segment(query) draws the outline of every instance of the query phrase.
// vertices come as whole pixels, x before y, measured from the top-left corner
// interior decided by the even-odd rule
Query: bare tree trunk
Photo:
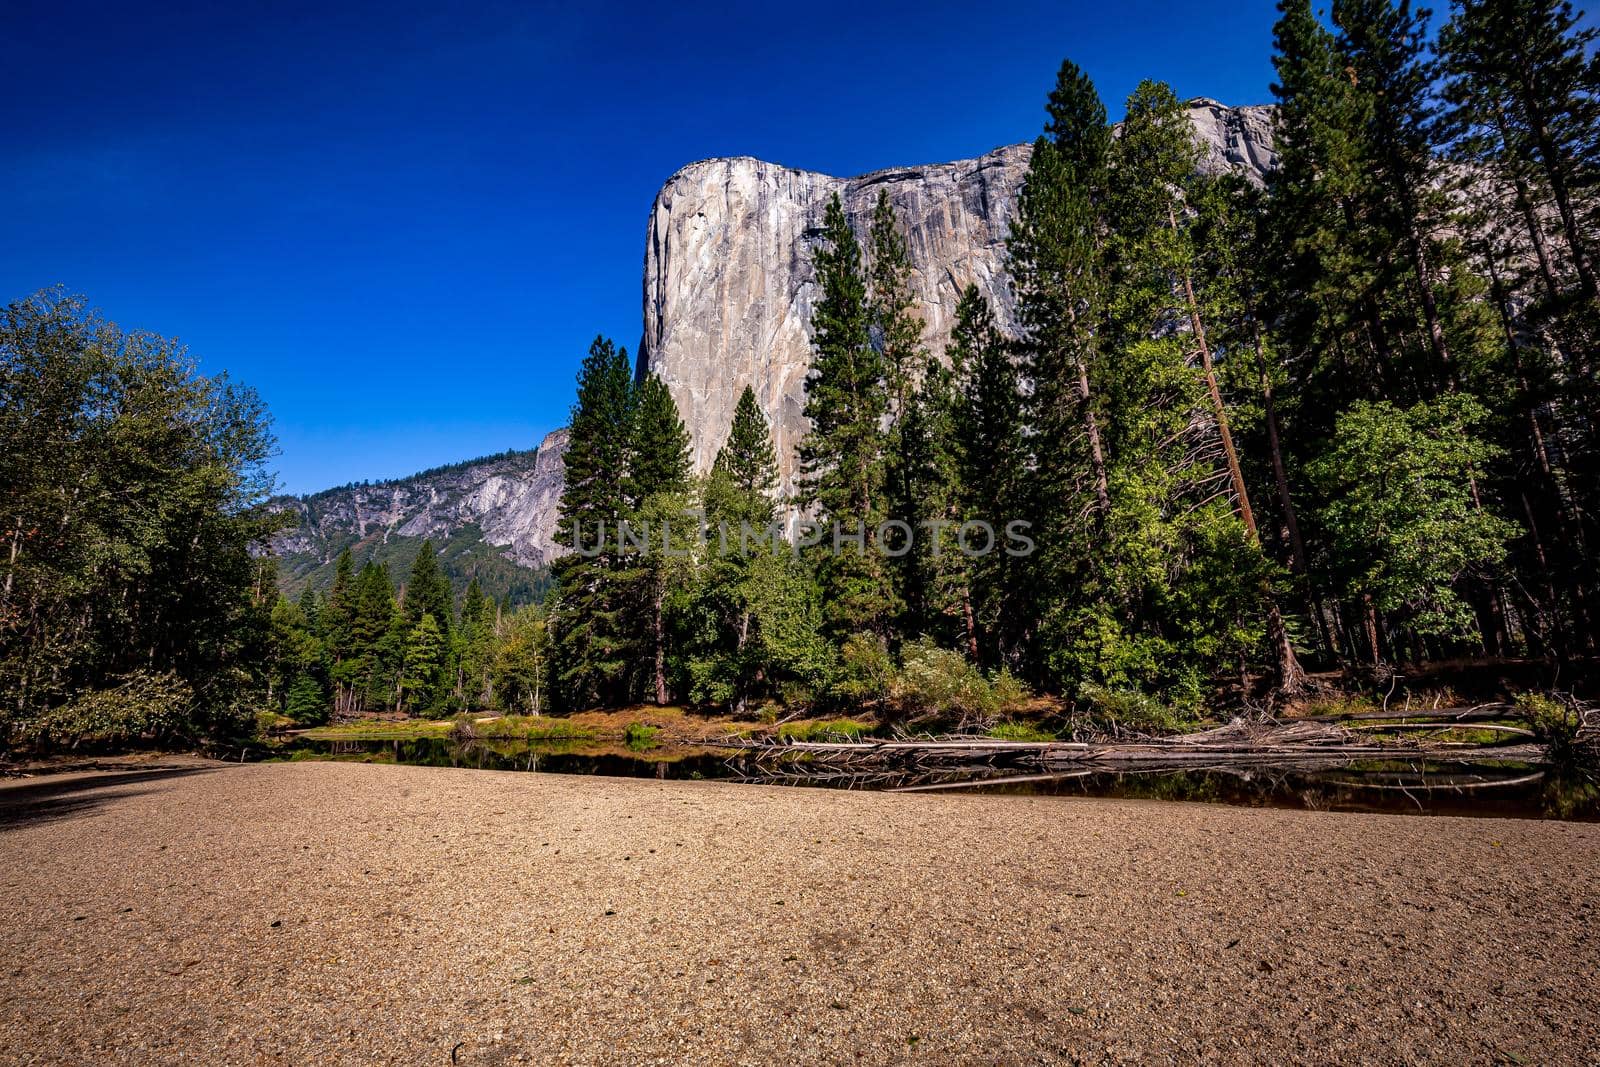
[[[1241,518],[1251,541],[1259,548],[1260,538],[1214,369],[1212,357],[1189,271],[1184,269],[1183,285],[1193,332],[1201,354],[1203,371]],[[1290,642],[1273,592],[1269,585],[1263,591],[1267,608],[1269,629],[1277,661],[1279,693],[1295,696],[1304,690],[1306,678]],[[1168,202],[1169,224],[1175,234],[1178,230],[1174,208]]]
[[[972,605],[970,587],[964,585],[962,592],[962,606],[970,658],[975,665],[979,662],[979,647],[976,628],[974,611]]]
[[[1414,269],[1417,275],[1417,283],[1430,345],[1446,376],[1446,380],[1453,388],[1455,375],[1454,365],[1446,342],[1432,285],[1431,270],[1425,247],[1416,227],[1415,209],[1408,207],[1407,238]]]
[[[1097,419],[1090,402],[1091,394],[1086,363],[1080,358],[1075,359],[1078,381],[1077,385],[1079,401],[1082,408],[1084,424],[1089,441],[1097,501],[1099,508],[1099,521],[1103,522],[1110,509],[1109,485],[1104,454]]]
[[[1369,646],[1372,664],[1376,665],[1382,662],[1379,640],[1378,626],[1375,606],[1369,593],[1362,593],[1361,598],[1363,610],[1363,622]]]
[[[658,581],[654,594],[652,605],[652,626],[654,646],[654,679],[655,699],[657,706],[665,706],[668,701],[668,696],[665,669],[664,603],[665,584]]]
[[[1557,206],[1570,254],[1584,294],[1592,303],[1600,298],[1600,290],[1590,263],[1582,232],[1578,224],[1572,204],[1566,169],[1552,143],[1546,123],[1533,109],[1529,109],[1539,153],[1539,159]]]

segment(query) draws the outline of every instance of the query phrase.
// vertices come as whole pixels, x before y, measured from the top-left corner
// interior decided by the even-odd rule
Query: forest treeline
[[[1459,2],[1435,39],[1427,11],[1377,0],[1335,3],[1325,23],[1301,0],[1284,0],[1275,30],[1278,167],[1261,189],[1239,175],[1206,175],[1185,108],[1165,84],[1142,82],[1116,132],[1089,77],[1068,61],[1050,94],[1007,247],[1018,329],[1007,335],[977,290],[965,292],[948,352],[924,350],[904,238],[884,197],[860,241],[835,197],[812,255],[818,286],[798,497],[777,501],[769,434],[749,393],[709,479],[689,477],[685,435],[665,389],[650,378],[633,384],[624,354],[597,340],[580,376],[561,519],[564,543],[602,522],[641,524],[699,503],[713,520],[767,517],[781,504],[867,534],[868,552],[819,548],[730,558],[702,550],[675,557],[609,548],[561,560],[549,621],[554,694],[567,707],[667,699],[847,703],[886,698],[938,648],[987,673],[1084,700],[1147,697],[1189,712],[1265,678],[1280,698],[1304,692],[1307,668],[1480,656],[1582,657],[1594,651],[1595,350],[1600,322],[1593,261],[1600,112],[1593,38],[1568,5],[1539,0]],[[907,545],[894,522],[1028,519],[1037,550],[1024,558],[952,552],[950,527]]]
[[[342,563],[331,591],[293,603],[275,595],[259,552],[277,522],[264,506],[270,435],[253,394],[196,372],[167,341],[119,332],[56,292],[11,305],[3,322],[0,686],[7,716],[38,736],[65,735],[112,713],[104,693],[145,709],[144,732],[220,729],[263,701],[308,722],[335,711],[394,709],[431,714],[481,705],[532,711],[671,700],[726,707],[926,702],[983,709],[1030,688],[1085,703],[1142,701],[1187,714],[1240,695],[1302,693],[1308,669],[1524,655],[1564,662],[1593,656],[1596,638],[1596,354],[1600,341],[1596,176],[1600,141],[1600,63],[1576,12],[1551,0],[1457,0],[1435,35],[1428,12],[1383,0],[1338,0],[1323,18],[1302,0],[1283,0],[1275,30],[1277,168],[1261,187],[1236,174],[1206,175],[1184,105],[1158,81],[1138,85],[1115,132],[1092,82],[1068,61],[1050,94],[1007,245],[1014,327],[969,288],[947,351],[929,352],[922,336],[905,237],[886,198],[858,235],[835,197],[809,254],[818,282],[797,493],[781,497],[770,429],[748,388],[710,473],[692,474],[686,429],[664,384],[634,375],[626,352],[597,338],[579,371],[559,540],[582,545],[603,525],[656,530],[653,552],[615,537],[559,559],[548,604],[511,613],[473,590],[457,605],[425,545],[399,588],[383,566]],[[862,533],[858,541],[719,552],[682,515],[734,530],[805,518]],[[1031,554],[957,552],[963,521],[1028,522]]]

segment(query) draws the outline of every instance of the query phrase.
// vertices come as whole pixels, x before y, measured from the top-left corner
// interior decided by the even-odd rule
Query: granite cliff
[[[942,352],[950,336],[960,292],[974,283],[991,299],[1003,327],[1014,326],[1014,302],[1005,272],[1005,241],[1032,150],[1029,145],[1013,145],[967,160],[886,170],[844,179],[738,156],[688,164],[667,181],[652,205],[646,241],[640,373],[655,373],[667,383],[690,431],[696,469],[706,470],[728,433],[736,400],[746,384],[753,387],[774,430],[785,490],[793,488],[795,446],[804,433],[804,384],[810,357],[808,325],[817,287],[809,262],[827,201],[837,192],[855,228],[863,234],[879,191],[887,191],[906,232],[914,268],[911,280],[931,352]],[[1231,108],[1199,97],[1187,104],[1208,173],[1235,169],[1257,181],[1276,164],[1270,107]]]
[[[962,161],[890,169],[844,179],[740,156],[691,163],[672,175],[656,195],[648,220],[643,286],[643,331],[638,372],[657,374],[669,386],[690,433],[695,469],[706,471],[728,433],[738,395],[752,385],[773,428],[785,492],[793,490],[795,448],[806,429],[802,412],[810,353],[808,326],[816,289],[810,259],[827,201],[836,191],[860,234],[880,191],[888,192],[907,234],[925,342],[932,352],[942,352],[949,338],[960,292],[975,283],[994,303],[1003,326],[1014,327],[1014,302],[1005,272],[1005,241],[1032,147],[1016,144]],[[353,486],[278,502],[301,520],[276,541],[288,587],[325,583],[342,548],[397,562],[426,537],[446,547],[446,568],[460,581],[473,572],[503,588],[530,580],[552,558],[567,432],[558,429],[535,450],[473,461],[383,484]],[[1258,182],[1276,164],[1270,107],[1229,107],[1198,97],[1187,104],[1207,172],[1235,170]]]

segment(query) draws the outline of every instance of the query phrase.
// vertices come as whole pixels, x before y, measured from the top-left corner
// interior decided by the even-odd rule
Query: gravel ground
[[[1313,813],[1086,799],[887,794],[331,763],[211,767],[153,764],[109,773],[41,778],[0,789],[0,868],[6,904],[0,942],[0,1057],[19,1063],[307,1063],[1273,1062],[1593,1063],[1600,1058],[1600,825]]]

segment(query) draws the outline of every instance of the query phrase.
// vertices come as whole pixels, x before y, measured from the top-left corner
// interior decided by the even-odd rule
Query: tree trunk
[[[1414,208],[1407,207],[1407,221],[1406,230],[1408,246],[1416,275],[1430,346],[1444,373],[1447,386],[1453,389],[1455,385],[1455,370],[1441,324],[1436,298],[1432,287],[1431,270],[1426,249],[1416,225]]]
[[[1203,371],[1241,518],[1251,541],[1259,548],[1261,544],[1257,527],[1214,369],[1212,357],[1188,268],[1183,270],[1183,286],[1193,332],[1201,355]],[[1263,590],[1268,612],[1268,624],[1278,668],[1278,691],[1285,695],[1297,695],[1305,689],[1305,676],[1292,647],[1272,590],[1268,584]],[[1168,202],[1169,224],[1175,235],[1178,231],[1174,207]]]
[[[665,706],[668,701],[668,696],[665,667],[664,603],[665,584],[658,582],[655,589],[652,604],[652,627],[654,646],[654,679],[655,701],[658,706]]]
[[[1600,293],[1571,200],[1566,164],[1560,158],[1550,137],[1547,124],[1536,107],[1529,107],[1528,112],[1538,149],[1539,161],[1556,202],[1569,250],[1584,296],[1593,303],[1600,299]]]
[[[1379,640],[1378,626],[1375,606],[1369,593],[1363,593],[1361,597],[1364,627],[1370,649],[1371,663],[1376,666],[1382,662]]]
[[[1110,510],[1109,485],[1104,454],[1097,419],[1091,404],[1091,393],[1086,363],[1080,358],[1076,358],[1078,398],[1082,409],[1085,428],[1089,441],[1097,501],[1099,508],[1097,522],[1103,523]]]
[[[963,585],[962,594],[962,606],[969,653],[971,660],[976,665],[979,661],[979,647],[976,628],[974,611],[972,606],[970,586]]]

